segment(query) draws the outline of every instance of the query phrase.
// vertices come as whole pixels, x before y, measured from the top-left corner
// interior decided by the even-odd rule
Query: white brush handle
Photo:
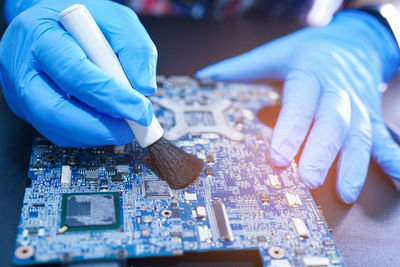
[[[79,4],[75,4],[62,11],[59,15],[59,20],[64,27],[73,37],[84,51],[90,60],[111,76],[132,87],[117,57],[88,10],[84,5]],[[148,126],[142,126],[135,122],[130,120],[126,120],[134,134],[136,139],[141,147],[146,147],[157,141],[162,137],[164,132],[159,122],[153,114],[152,123]]]

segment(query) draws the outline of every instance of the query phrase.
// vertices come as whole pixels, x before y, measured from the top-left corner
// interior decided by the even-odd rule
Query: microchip
[[[180,238],[182,237],[182,234],[179,232],[171,232],[171,237]]]
[[[143,188],[145,197],[152,198],[169,198],[170,196],[170,189],[166,181],[145,181],[143,184]]]
[[[86,181],[93,181],[98,179],[98,171],[96,170],[88,170],[86,174]]]
[[[181,242],[182,240],[182,234],[179,232],[172,232],[171,235],[171,241],[176,242]]]
[[[195,133],[190,133],[190,136],[193,138],[199,138],[203,135],[199,132],[193,132]]]
[[[212,155],[207,155],[206,158],[207,163],[214,163],[215,161],[214,156]]]
[[[201,87],[211,88],[216,87],[216,83],[215,79],[209,78],[201,78],[203,79],[199,79],[198,81]]]
[[[32,205],[33,207],[37,207],[42,208],[40,207],[45,207],[45,204],[43,203],[33,203]]]
[[[203,226],[197,226],[198,232],[198,234],[200,242],[209,242],[211,240],[212,236],[211,231],[206,225],[201,225]]]
[[[110,168],[107,168],[107,174],[112,175],[114,175],[116,173],[116,169],[112,167],[108,167]]]
[[[113,149],[114,153],[117,154],[121,154],[125,153],[125,146],[123,145],[121,146],[114,146]]]
[[[73,156],[69,157],[66,161],[66,164],[73,166],[76,166],[79,162],[79,158],[75,156]]]
[[[340,259],[337,253],[335,252],[337,251],[328,251],[327,253],[331,263],[335,264],[335,265],[340,263]]]
[[[151,223],[153,219],[152,220],[152,216],[143,216],[142,218],[142,222],[145,223]]]
[[[270,201],[268,193],[260,193],[259,196],[261,201],[263,205],[269,205],[270,203]]]
[[[120,164],[122,165],[116,165],[116,169],[118,174],[126,175],[129,174],[129,166],[124,164]]]
[[[259,133],[257,134],[256,135],[256,140],[259,142],[263,142],[264,140],[263,135]]]
[[[330,239],[324,239],[323,241],[323,245],[330,248],[334,247],[334,244],[332,240]]]
[[[206,176],[210,176],[213,175],[213,171],[211,167],[206,167],[204,170],[204,171],[206,175]]]
[[[321,257],[309,256],[303,258],[303,265],[306,267],[317,267],[315,266],[322,267],[327,267],[330,265],[329,262],[329,258],[325,257]]]
[[[63,194],[62,201],[62,205],[61,226],[67,226],[69,231],[101,230],[104,229],[118,229],[120,226],[120,215],[119,194],[115,192],[108,192],[106,193],[79,193]]]
[[[104,179],[101,179],[99,185],[100,183],[100,189],[108,189],[108,180]]]
[[[112,182],[122,182],[124,181],[124,177],[120,174],[118,173],[116,174],[111,177]]]
[[[172,216],[174,218],[179,218],[178,205],[176,202],[172,202],[171,204]]]
[[[196,193],[193,193],[185,192],[184,195],[186,201],[197,201],[197,197]]]
[[[37,236],[39,231],[39,228],[37,227],[30,227],[28,230],[29,237],[30,236]]]
[[[137,163],[133,165],[133,173],[138,174],[140,171],[139,163],[138,165]]]
[[[51,153],[47,154],[46,154],[44,158],[45,160],[50,162],[55,161],[58,159],[58,155]]]
[[[206,218],[207,215],[206,210],[204,206],[197,206],[195,210],[197,215],[197,219],[202,219]]]
[[[43,140],[38,141],[36,145],[39,149],[44,149],[49,147],[50,145],[51,147],[51,142],[46,139],[41,139]]]
[[[297,207],[303,204],[302,203],[302,202],[299,195],[286,192],[285,195],[286,201],[288,205],[293,207]]]
[[[304,249],[302,248],[296,248],[295,251],[296,255],[299,256],[304,256],[306,253]]]
[[[267,238],[264,236],[257,236],[257,243],[262,244],[268,243],[267,242]]]
[[[274,188],[280,188],[281,186],[281,184],[279,180],[277,175],[273,175],[271,174],[267,176],[269,177],[268,178],[267,183]]]
[[[303,220],[299,218],[292,218],[292,221],[294,229],[297,235],[302,238],[308,238],[309,236],[309,232]]]

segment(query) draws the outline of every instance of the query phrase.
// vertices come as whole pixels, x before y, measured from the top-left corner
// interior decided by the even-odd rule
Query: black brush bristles
[[[200,159],[180,149],[173,145],[167,140],[162,138],[148,147],[149,152],[152,160],[152,166],[159,177],[167,182],[172,189],[181,189],[186,187],[198,177],[203,167],[203,161]]]

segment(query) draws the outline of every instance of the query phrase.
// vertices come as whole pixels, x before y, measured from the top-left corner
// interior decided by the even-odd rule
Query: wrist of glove
[[[363,186],[367,173],[371,153],[386,173],[400,180],[400,148],[391,137],[382,121],[381,108],[382,83],[390,80],[398,71],[400,55],[398,47],[393,36],[376,18],[360,11],[347,10],[338,13],[328,26],[316,28],[307,28],[261,46],[241,55],[220,62],[199,71],[196,75],[200,78],[213,78],[222,80],[285,79],[282,100],[282,108],[272,136],[270,155],[272,162],[279,167],[287,166],[294,157],[305,139],[306,143],[299,162],[299,176],[309,188],[315,188],[322,184],[332,163],[339,153],[337,177],[337,193],[344,202],[351,203],[356,200]]]
[[[120,144],[126,144],[132,140],[133,134],[125,119],[132,120],[146,126],[150,124],[153,117],[152,105],[144,95],[152,95],[156,90],[156,77],[157,50],[136,15],[131,9],[111,1],[99,0],[42,0],[13,19],[4,34],[0,43],[0,78],[5,98],[9,106],[16,114],[30,123],[42,134],[58,145],[75,147]],[[91,62],[76,42],[62,27],[58,22],[58,14],[66,8],[78,2],[87,6],[106,38],[117,55],[128,78],[135,90],[108,75]]]
[[[360,62],[364,62],[366,64],[373,64],[376,69],[374,73],[383,74],[382,82],[388,82],[398,73],[400,62],[400,54],[399,47],[391,31],[376,18],[362,11],[356,10],[344,10],[336,15],[329,26],[331,31],[336,33],[332,37],[336,37],[345,44],[358,47],[356,56],[360,57]],[[365,56],[369,57],[369,61],[366,57]]]

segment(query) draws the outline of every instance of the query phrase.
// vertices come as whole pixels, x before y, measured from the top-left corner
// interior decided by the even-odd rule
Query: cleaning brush
[[[167,182],[172,189],[180,189],[187,186],[198,177],[203,166],[203,161],[192,155],[176,147],[163,137],[164,131],[153,113],[152,123],[148,126],[143,126],[131,120],[126,120],[134,134],[137,141],[141,147],[148,148],[151,159],[152,167],[158,176]],[[59,20],[64,27],[72,36],[77,42],[91,61],[113,77],[132,87],[122,68],[117,57],[88,10],[84,5],[79,4],[75,4],[62,11],[59,15]]]

